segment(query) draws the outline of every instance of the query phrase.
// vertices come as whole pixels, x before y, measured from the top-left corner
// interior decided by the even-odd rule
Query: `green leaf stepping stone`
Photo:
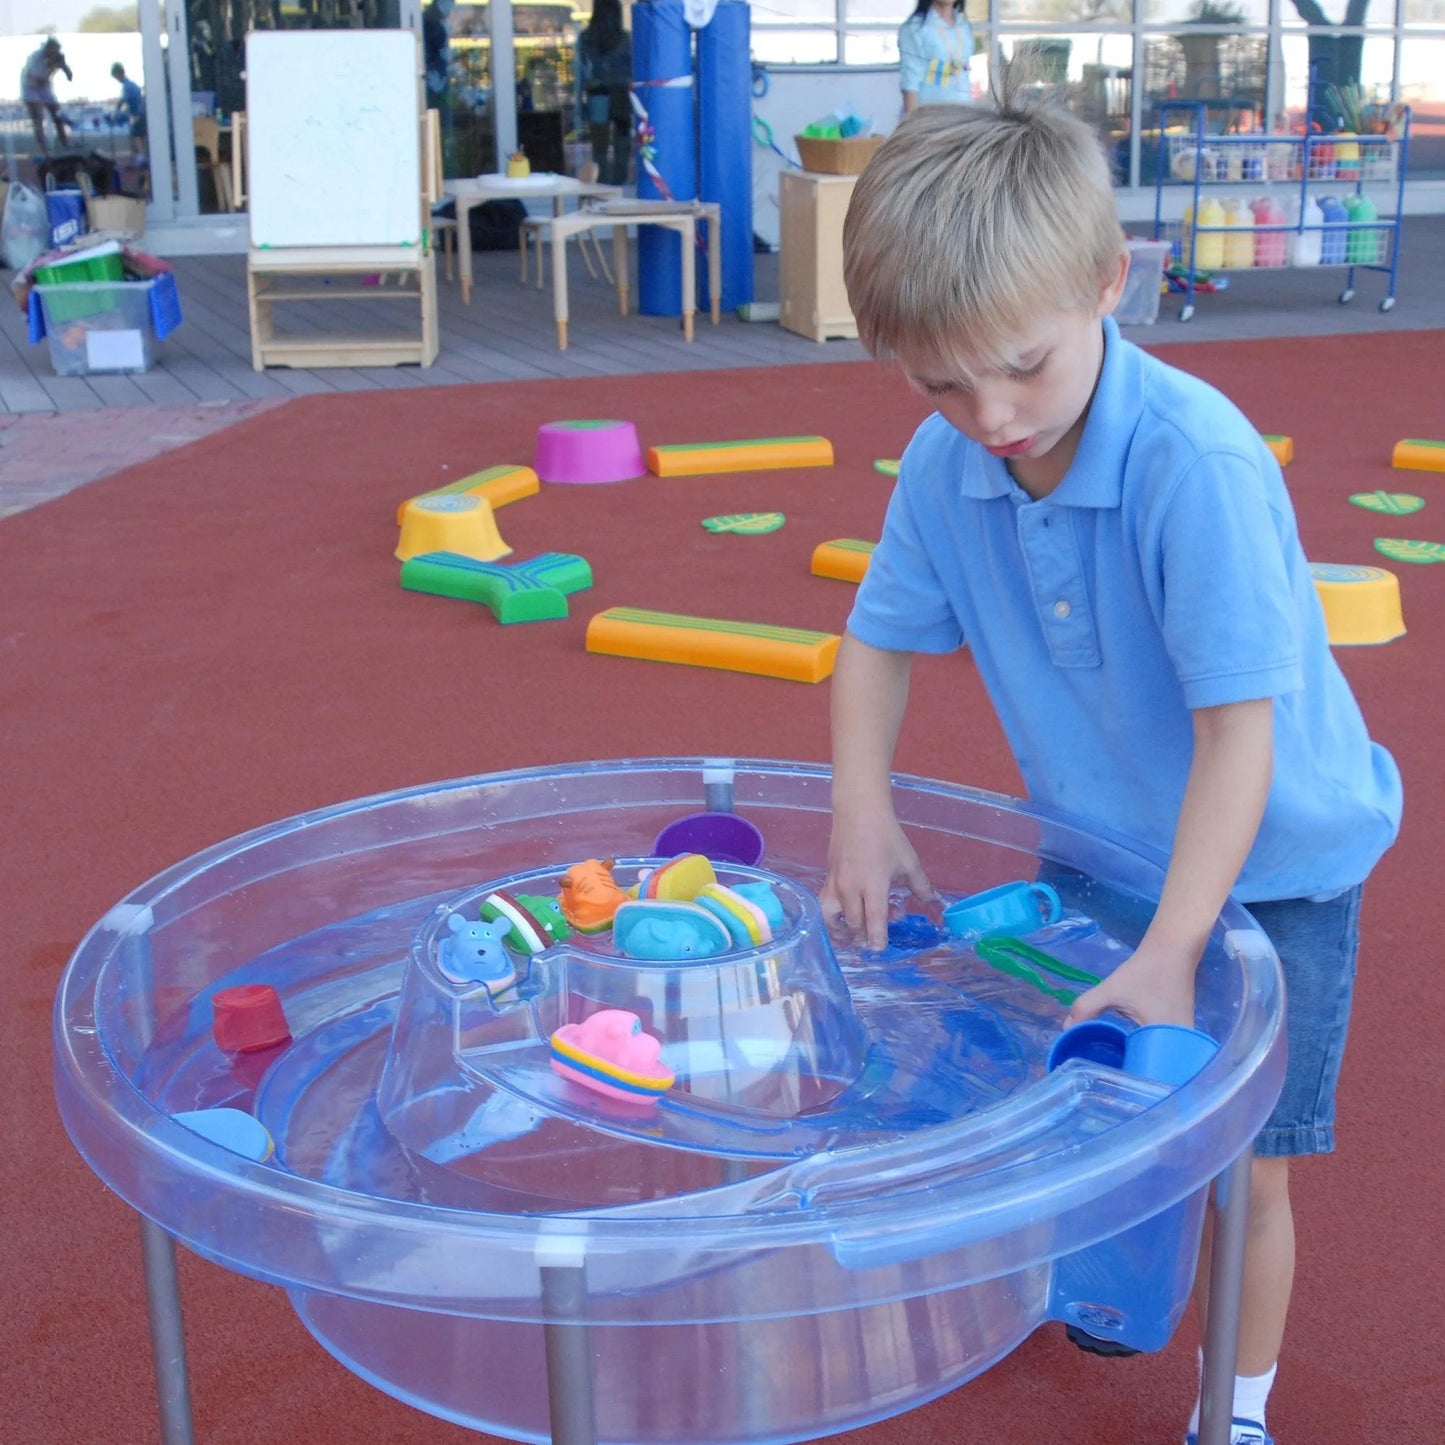
[[[1423,564],[1445,562],[1445,544],[1418,540],[1390,538],[1375,538],[1373,545],[1377,551],[1396,561]]]
[[[701,525],[711,533],[730,533],[742,535],[759,535],[773,532],[784,526],[785,514],[778,512],[756,512],[752,513],[724,514],[703,519]]]
[[[884,475],[895,477],[899,474],[900,461],[896,459],[877,459],[873,464],[875,470]]]
[[[1404,493],[1394,493],[1383,490],[1378,490],[1371,492],[1352,494],[1348,500],[1354,505],[1370,511],[1395,515],[1404,515],[1421,510],[1425,505],[1424,499],[1416,495]]]

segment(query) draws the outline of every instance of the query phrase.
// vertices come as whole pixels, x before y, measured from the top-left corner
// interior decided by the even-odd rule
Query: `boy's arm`
[[[920,898],[932,898],[933,891],[894,814],[890,778],[893,754],[907,703],[912,653],[881,650],[845,633],[839,652],[832,682],[831,710],[833,751],[832,828],[828,859],[828,875],[821,896],[825,919],[832,923],[841,915],[851,930],[865,936],[869,948],[883,948],[887,943],[888,892],[895,879],[903,879]]]
[[[1273,700],[1266,698],[1194,710],[1194,753],[1159,907],[1136,952],[1099,986],[1080,996],[1066,1021],[1072,1024],[1111,1008],[1142,1023],[1194,1024],[1194,975],[1209,934],[1253,844],[1270,790],[1273,764]]]

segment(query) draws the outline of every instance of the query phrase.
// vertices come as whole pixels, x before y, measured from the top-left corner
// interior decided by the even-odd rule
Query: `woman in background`
[[[974,35],[964,13],[964,0],[919,0],[914,12],[899,29],[898,42],[900,57],[900,85],[905,115],[921,104],[970,103],[973,99],[968,65],[974,50]]]
[[[591,136],[593,155],[599,169],[598,179],[604,184],[621,185],[627,183],[631,148],[631,110],[629,96],[632,77],[631,40],[624,27],[620,0],[594,0],[591,18],[578,39],[579,80],[584,114]]]

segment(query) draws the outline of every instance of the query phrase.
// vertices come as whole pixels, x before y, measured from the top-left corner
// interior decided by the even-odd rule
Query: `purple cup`
[[[1120,1024],[1104,1019],[1090,1019],[1065,1029],[1054,1042],[1049,1051],[1047,1066],[1050,1073],[1072,1058],[1124,1070],[1130,1030]]]
[[[653,844],[653,856],[670,857],[685,853],[700,853],[714,863],[731,863],[749,867],[759,865],[764,853],[764,839],[759,829],[738,814],[719,812],[703,812],[675,820],[663,828]]]

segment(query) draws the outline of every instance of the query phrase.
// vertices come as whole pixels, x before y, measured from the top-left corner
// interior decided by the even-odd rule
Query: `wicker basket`
[[[883,141],[879,136],[851,137],[839,139],[806,137],[800,135],[794,137],[805,172],[839,175],[858,175]]]

